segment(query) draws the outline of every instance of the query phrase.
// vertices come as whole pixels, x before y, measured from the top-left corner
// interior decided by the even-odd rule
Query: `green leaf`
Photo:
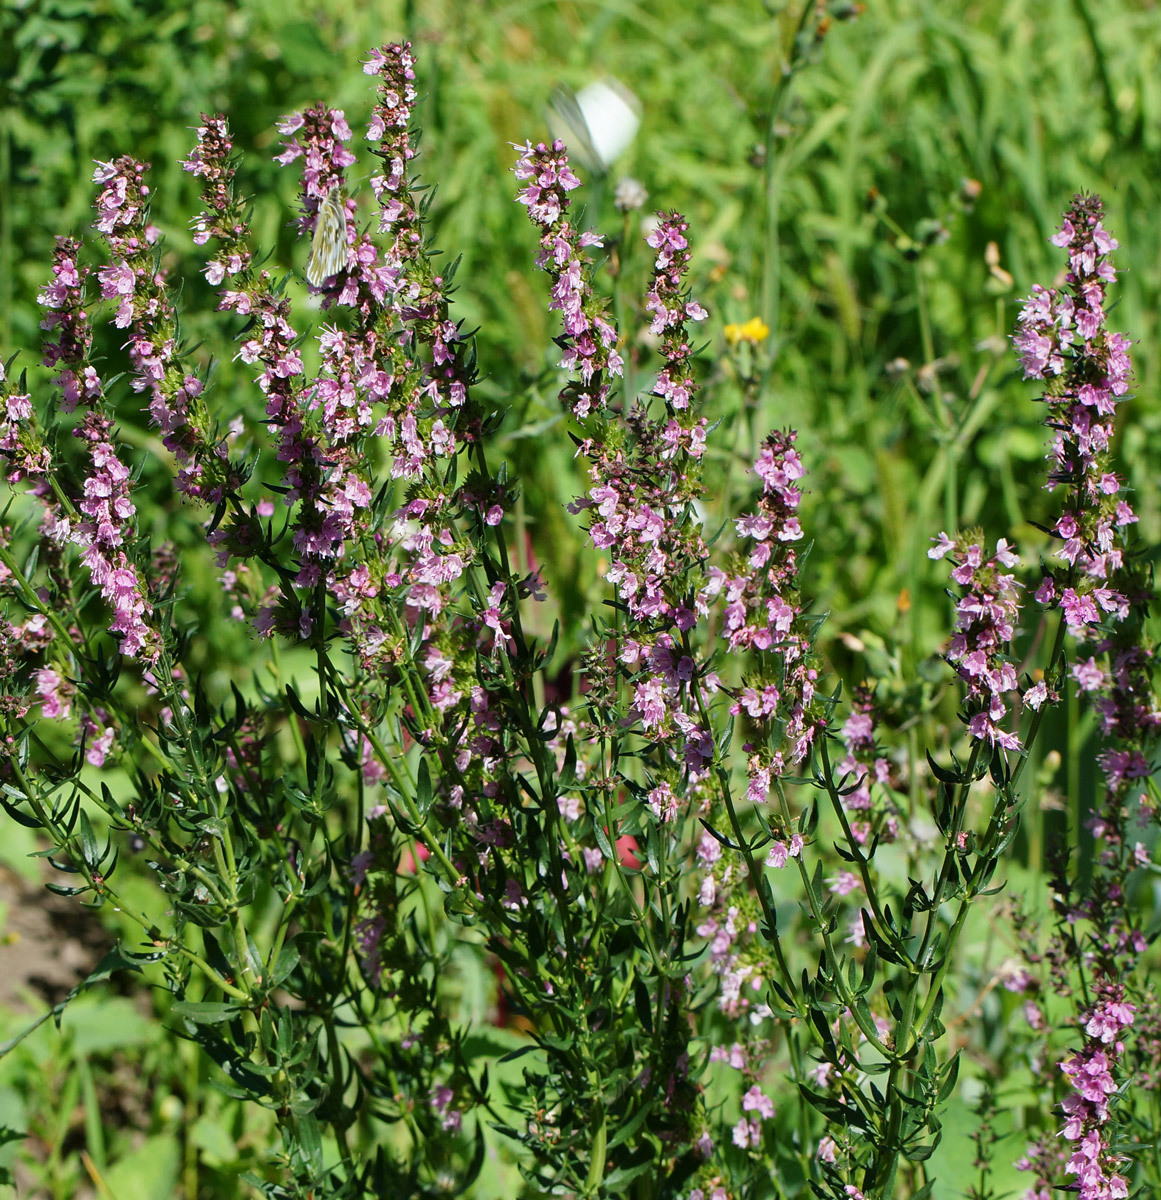
[[[21,1131],[15,1130],[0,1124],[0,1146],[11,1142],[23,1140],[28,1135],[26,1131]]]
[[[106,993],[89,996],[72,1005],[62,1014],[61,1029],[70,1033],[75,1053],[85,1056],[157,1042],[162,1029],[155,1023],[142,1018],[139,1008],[128,998]]]
[[[798,828],[803,837],[809,839],[813,834],[817,826],[819,818],[819,806],[816,801],[812,801],[803,810],[799,817]]]
[[[651,1036],[653,1032],[653,1016],[651,1000],[648,988],[643,978],[639,974],[634,980],[634,998],[637,1017],[646,1033]]]
[[[87,813],[81,808],[80,815],[80,834],[83,858],[91,870],[96,871],[100,865],[100,857],[96,838]]]
[[[176,1194],[180,1161],[180,1147],[175,1134],[166,1133],[150,1137],[111,1166],[103,1177],[109,1195],[117,1197],[172,1196]]]
[[[717,750],[717,756],[719,761],[723,761],[727,759],[733,739],[735,727],[735,718],[731,715],[728,720],[724,732],[721,736]]]
[[[466,1171],[459,1181],[459,1187],[462,1194],[479,1176],[484,1164],[486,1146],[482,1124],[477,1120],[475,1130],[473,1155]]]
[[[426,759],[421,757],[418,764],[416,790],[416,805],[418,813],[421,819],[425,820],[431,808],[434,796],[430,772]]]
[[[46,889],[58,895],[68,897],[83,894],[90,890],[88,885],[71,887],[50,883],[45,884]]]
[[[864,932],[870,945],[873,946],[878,956],[889,962],[899,965],[903,964],[905,959],[896,949],[893,943],[886,938],[879,930],[877,922],[871,918],[870,914],[864,911]]]
[[[938,1099],[940,1103],[945,1103],[954,1091],[957,1084],[961,1058],[958,1050],[945,1068],[946,1074],[940,1085],[938,1093]]]
[[[510,1051],[499,1058],[498,1063],[509,1063],[537,1050],[538,1046],[531,1043]]]
[[[629,1120],[620,1124],[608,1142],[608,1149],[610,1150],[627,1141],[636,1133],[654,1109],[655,1100],[643,1098],[639,1108]]]
[[[620,1166],[606,1176],[602,1182],[606,1195],[625,1195],[627,1184],[655,1166],[655,1152],[652,1146],[643,1145],[626,1165]]]
[[[25,828],[35,830],[41,829],[43,824],[38,818],[25,813],[18,808],[15,803],[10,803],[8,798],[0,798],[0,803],[9,817]],[[4,792],[9,796],[14,796],[20,800],[26,799],[23,794],[4,784]]]
[[[799,1090],[809,1103],[831,1121],[844,1126],[862,1129],[867,1128],[865,1119],[858,1109],[844,1104],[833,1098],[817,1092],[801,1084]]]
[[[301,960],[300,954],[295,945],[291,943],[283,946],[281,950],[270,981],[272,987],[279,987],[296,968]]]
[[[563,792],[575,789],[578,783],[576,775],[577,753],[573,734],[568,734],[564,763],[560,769],[557,781],[559,789]]]
[[[176,1035],[198,1043],[232,1083],[227,1085],[219,1079],[213,1080],[213,1085],[224,1093],[237,1099],[248,1100],[268,1097],[273,1089],[259,1068],[245,1059],[240,1051],[217,1035],[209,1024],[197,1024],[190,1034],[174,1029]]]
[[[913,1162],[922,1162],[927,1160],[934,1152],[939,1142],[918,1146],[913,1149],[908,1147],[905,1153],[906,1159]]]
[[[926,754],[927,760],[932,773],[939,782],[951,785],[958,785],[966,781],[961,770],[953,770],[940,766],[932,756],[930,752]]]
[[[229,1020],[238,1015],[242,1010],[238,1004],[230,1003],[178,1001],[171,1007],[171,1012],[198,1024],[214,1024]]]
[[[867,992],[874,983],[878,959],[878,952],[874,942],[868,944],[866,956],[864,960],[860,989],[861,994]],[[871,919],[871,914],[864,908],[860,910],[863,920],[864,928]]]
[[[239,1161],[239,1152],[235,1139],[223,1124],[224,1117],[203,1113],[189,1129],[189,1137],[202,1153],[209,1166],[221,1166]]]
[[[306,1112],[298,1115],[297,1130],[300,1149],[307,1164],[314,1173],[321,1173],[323,1166],[322,1139],[318,1121],[313,1112]]]

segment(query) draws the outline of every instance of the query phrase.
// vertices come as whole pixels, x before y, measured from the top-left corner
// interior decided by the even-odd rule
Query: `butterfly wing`
[[[633,93],[617,80],[608,78],[590,83],[577,94],[563,84],[554,89],[549,101],[548,121],[552,136],[563,141],[572,155],[594,175],[603,176],[627,148],[636,134],[640,121],[640,105]]]
[[[640,123],[640,105],[633,93],[616,79],[608,78],[589,83],[576,94],[576,103],[583,117],[592,148],[607,171],[622,155],[634,139]]]
[[[315,288],[321,287],[326,279],[337,274],[346,267],[348,250],[345,196],[341,187],[334,187],[324,198],[318,210],[306,271],[307,280]]]
[[[552,136],[564,142],[570,154],[592,173],[604,175],[605,167],[595,147],[575,92],[565,85],[560,85],[551,93],[547,116]]]

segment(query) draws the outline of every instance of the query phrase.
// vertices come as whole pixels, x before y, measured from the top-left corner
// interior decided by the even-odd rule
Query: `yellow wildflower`
[[[760,317],[754,317],[743,324],[727,324],[724,328],[724,333],[727,343],[733,348],[743,341],[756,345],[770,334],[770,329]]]

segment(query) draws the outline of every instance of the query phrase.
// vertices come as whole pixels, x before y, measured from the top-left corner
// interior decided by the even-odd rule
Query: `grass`
[[[457,314],[477,332],[485,393],[509,409],[500,447],[524,482],[523,517],[543,546],[566,630],[582,630],[597,593],[593,564],[578,553],[563,506],[581,486],[557,417],[555,358],[531,229],[515,203],[510,142],[545,136],[544,106],[553,86],[613,74],[640,96],[645,119],[621,171],[644,183],[652,206],[680,209],[692,222],[693,291],[711,311],[702,366],[729,444],[743,450],[772,425],[795,425],[811,478],[801,520],[813,542],[804,584],[817,612],[829,613],[820,648],[848,685],[873,674],[893,681],[896,713],[941,704],[936,656],[949,623],[942,570],[926,561],[928,539],[945,527],[974,525],[1020,541],[1028,559],[1044,551],[1040,413],[1006,343],[1020,296],[1056,274],[1058,257],[1046,241],[1075,190],[1100,191],[1122,247],[1115,323],[1136,338],[1137,399],[1127,406],[1119,451],[1148,544],[1161,537],[1158,313],[1161,309],[1161,9],[1135,3],[887,0],[831,30],[788,84],[782,75],[797,16],[752,3],[626,3],[330,3],[321,17],[303,0],[135,4],[47,0],[0,14],[0,188],[0,357],[37,344],[35,291],[47,275],[52,237],[88,224],[91,162],[128,151],[155,164],[156,219],[166,234],[165,266],[185,283],[191,342],[219,337],[185,221],[196,208],[191,180],[179,170],[200,111],[227,110],[244,156],[240,186],[254,196],[254,226],[277,266],[302,268],[306,251],[288,229],[296,181],[273,165],[276,117],[321,97],[345,110],[357,130],[371,103],[358,60],[373,42],[410,36],[420,54],[424,176],[433,183],[433,240],[457,267]],[[264,1133],[225,1098],[193,1110],[194,1059],[156,1024],[150,1042],[132,1040],[122,996],[100,991],[0,1062],[0,1123],[38,1131],[37,1150],[23,1161],[29,1196],[247,1195],[237,1176],[262,1158]],[[612,284],[634,377],[646,380],[653,359],[639,335],[649,259],[636,217],[623,223],[607,187],[587,189],[587,221],[609,234],[621,270]],[[722,326],[760,315],[772,329],[744,379],[725,364]],[[222,411],[259,415],[246,371],[224,360],[213,367]],[[1039,887],[1039,851],[1051,813],[1030,813],[1021,845],[1029,890]],[[104,1131],[100,1113],[120,1085],[135,1093],[132,1123]],[[1051,745],[1067,764],[1082,752],[1084,730],[1060,720]],[[716,462],[721,496],[738,487],[724,451]],[[129,407],[122,416],[128,439],[152,436]],[[485,1175],[477,1195],[504,1195],[502,1174]],[[1028,774],[1062,786],[1043,754]],[[194,577],[194,603],[209,603],[213,580]],[[1,1039],[27,1018],[2,1013]],[[175,533],[192,547],[197,527],[186,522]],[[353,179],[369,210],[364,166]],[[978,195],[966,202],[964,180],[978,181]]]

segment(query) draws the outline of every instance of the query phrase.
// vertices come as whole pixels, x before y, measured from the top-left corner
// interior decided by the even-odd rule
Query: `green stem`
[[[821,739],[820,749],[823,765],[822,780],[830,799],[832,808],[842,828],[845,841],[858,867],[864,890],[876,921],[885,938],[891,939],[890,926],[880,906],[876,888],[870,873],[870,861],[864,854],[851,829],[843,803],[833,779],[833,769],[830,760],[826,736]]]
[[[743,855],[751,885],[758,898],[769,933],[769,942],[778,965],[784,989],[799,1004],[796,984],[785,958],[778,932],[777,917],[772,906],[769,888],[754,859],[749,840],[744,832],[735,807],[728,770],[721,761],[716,738],[714,744],[714,768],[730,822],[731,832]],[[699,684],[695,681],[691,688],[703,728],[712,729],[712,725]],[[683,647],[687,655],[691,650],[687,632],[683,637]],[[800,1016],[806,1017],[805,1011],[800,1008]]]
[[[328,1054],[331,1060],[333,1081],[332,1086],[333,1102],[337,1111],[343,1107],[342,1082],[342,1059],[336,1031],[333,1012],[328,1012],[323,1015],[323,1020],[328,1048]],[[352,1167],[353,1157],[348,1141],[346,1128],[337,1121],[332,1119],[329,1123],[339,1148],[340,1155],[346,1165]]]
[[[866,1039],[883,1057],[890,1058],[894,1052],[882,1040],[875,1025],[862,1014],[848,985],[828,930],[828,918],[819,905],[801,853],[795,859],[812,919],[823,942],[824,954],[837,994],[850,1011],[853,1018]],[[791,821],[790,807],[779,779],[776,783],[781,813],[789,829]]]
[[[643,935],[659,980],[665,977],[665,969],[655,941],[651,924],[646,918],[638,904],[631,885],[624,872],[616,846],[616,831],[609,805],[610,786],[602,771],[601,788],[603,803],[603,817],[613,851],[612,868],[621,888],[626,895],[636,921],[639,932]],[[604,761],[604,755],[602,755],[602,768]]]

